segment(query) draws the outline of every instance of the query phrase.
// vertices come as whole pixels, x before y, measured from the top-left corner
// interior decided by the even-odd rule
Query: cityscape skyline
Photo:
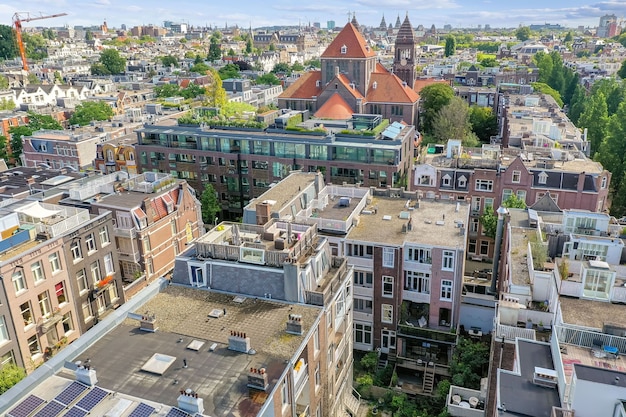
[[[358,0],[354,2],[323,0],[310,5],[295,4],[284,0],[278,0],[268,7],[250,0],[243,0],[235,11],[221,4],[198,4],[191,0],[182,0],[172,4],[162,0],[147,1],[139,0],[129,3],[119,0],[98,0],[75,3],[64,0],[31,0],[19,1],[11,0],[0,3],[0,13],[4,24],[10,25],[14,13],[48,14],[67,13],[64,17],[41,22],[41,26],[83,25],[88,26],[99,24],[105,20],[110,27],[145,25],[162,25],[164,21],[183,22],[193,26],[223,27],[227,24],[248,27],[276,26],[320,23],[323,29],[327,21],[334,20],[337,26],[342,26],[354,12],[359,23],[370,26],[378,26],[384,14],[387,24],[394,24],[397,16],[408,14],[414,26],[420,25],[442,27],[448,24],[454,27],[475,27],[489,25],[494,28],[546,23],[559,24],[566,27],[597,26],[600,17],[606,14],[615,14],[620,20],[626,13],[626,1],[609,1],[591,2],[583,0],[559,0],[550,2],[547,8],[545,2],[537,0],[505,2],[486,0],[475,2],[468,0],[442,0],[433,6],[416,4],[406,0],[386,0],[382,2],[371,0]]]

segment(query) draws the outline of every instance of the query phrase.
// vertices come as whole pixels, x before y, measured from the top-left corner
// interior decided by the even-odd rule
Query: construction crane
[[[49,15],[43,15],[41,14],[30,17],[32,16],[28,13],[23,13],[21,16],[20,13],[15,13],[13,16],[13,21],[16,33],[16,38],[24,70],[29,71],[24,44],[22,38],[22,22],[28,22],[32,21],[65,16],[68,14],[64,13]]]

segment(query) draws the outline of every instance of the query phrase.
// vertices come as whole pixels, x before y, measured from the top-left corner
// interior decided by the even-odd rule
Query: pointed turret
[[[382,30],[386,30],[387,29],[387,25],[385,19],[384,14],[383,14],[381,22],[379,27],[381,31]]]
[[[416,45],[414,32],[407,14],[397,33],[395,45],[395,50],[393,66],[393,72],[410,88],[412,88],[416,77],[415,67]]]
[[[398,13],[397,19],[395,25],[395,29],[399,29],[401,25],[401,21]]]
[[[356,21],[356,16],[354,12],[352,17],[351,24],[359,31],[360,31],[360,27],[357,20]]]

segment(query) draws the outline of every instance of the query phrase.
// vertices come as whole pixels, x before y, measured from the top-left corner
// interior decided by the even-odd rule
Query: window
[[[20,306],[21,314],[23,318],[24,324],[24,326],[27,326],[33,323],[33,317],[31,309],[30,301],[27,301]]]
[[[55,292],[57,300],[57,304],[60,305],[66,302],[67,302],[67,298],[65,290],[64,282],[60,282],[55,285]]]
[[[329,367],[331,366],[334,360],[334,345],[332,344],[330,345],[329,346],[327,352],[327,356]]]
[[[10,340],[7,329],[4,316],[0,316],[0,343],[2,343],[6,342]]]
[[[66,334],[73,330],[73,323],[72,319],[71,312],[67,312],[69,313],[64,314],[61,321],[63,326],[64,332],[64,334]]]
[[[428,273],[412,271],[406,271],[405,280],[405,289],[409,291],[413,291],[425,294],[430,294],[430,274]]]
[[[483,240],[480,243],[480,254],[483,255],[488,255],[489,251],[489,241]]]
[[[89,234],[85,240],[86,245],[88,253],[94,252],[96,249],[95,241],[94,236],[93,234]]]
[[[109,284],[108,290],[107,290],[109,294],[109,300],[112,302],[116,301],[119,298],[117,286],[116,282],[112,282],[110,286]]]
[[[475,239],[469,239],[468,242],[468,253],[472,254],[476,254],[477,242],[477,240]]]
[[[359,271],[354,271],[354,284],[359,286],[368,287],[372,287],[373,281],[373,275],[371,272]]]
[[[58,252],[54,252],[56,253],[49,255],[49,261],[53,275],[54,274],[58,272],[61,271],[61,267]]]
[[[171,231],[172,235],[176,235],[178,233],[177,228],[176,220],[174,218],[171,222]]]
[[[320,363],[318,362],[315,369],[315,380],[316,390],[321,384],[321,378],[320,367]]]
[[[70,252],[71,250],[73,260],[76,261],[80,259],[82,259],[82,251],[80,246],[80,242],[81,241],[77,240],[70,245]]]
[[[389,304],[382,304],[381,307],[381,321],[384,323],[393,323],[393,305]]]
[[[451,300],[452,298],[452,281],[448,280],[442,280],[441,287],[441,299],[444,300]]]
[[[526,190],[518,190],[516,193],[517,197],[522,201],[525,203],[526,201],[526,194],[527,194]]]
[[[373,255],[373,247],[368,245],[351,244],[347,244],[346,251],[346,255],[349,256],[369,258],[371,259]]]
[[[514,170],[512,173],[512,182],[515,183],[519,183],[521,178],[521,171]]]
[[[88,290],[88,286],[85,269],[81,269],[76,273],[76,277],[77,283],[79,290],[81,293]]]
[[[481,198],[479,197],[472,197],[472,205],[471,207],[472,211],[477,212],[479,212],[481,209]]]
[[[446,186],[446,187],[450,186],[451,180],[451,179],[450,175],[447,174],[442,177],[442,186]]]
[[[147,253],[151,251],[151,246],[150,242],[149,237],[146,237],[142,240],[143,244],[144,253]]]
[[[442,261],[442,270],[453,270],[454,268],[454,252],[452,251],[448,251],[444,250],[443,252]]]
[[[394,248],[383,248],[383,267],[389,268],[393,268],[395,263],[395,252]]]
[[[383,297],[393,297],[393,284],[394,278],[390,276],[383,276],[382,279],[382,293]]]
[[[288,388],[287,379],[285,378],[282,384],[281,394],[282,402],[283,407],[289,404]]]
[[[477,179],[475,182],[475,189],[478,191],[483,191],[492,192],[493,190],[493,180],[489,180]]]
[[[41,350],[37,335],[33,335],[32,337],[28,338],[27,343],[28,341],[28,346],[31,356],[34,356],[41,353]]]
[[[0,368],[6,365],[11,364],[15,364],[15,360],[14,358],[13,351],[10,351],[4,355],[0,357]]]
[[[602,177],[601,184],[601,189],[606,189],[607,185],[607,177],[605,176],[606,177]]]
[[[347,47],[345,44],[341,46],[340,53],[342,54],[346,54],[347,52]]]
[[[354,311],[369,314],[373,313],[372,312],[373,304],[372,300],[370,300],[359,298],[354,298],[353,303],[354,301]]]
[[[538,184],[543,184],[545,185],[547,181],[548,175],[544,172],[543,171],[538,174]]]
[[[458,187],[461,188],[466,188],[467,184],[467,178],[463,175],[461,175],[458,179]]]
[[[36,283],[44,280],[45,278],[44,272],[42,266],[41,261],[38,261],[32,264],[31,265],[31,269],[33,276],[34,280]]]
[[[148,258],[146,261],[147,267],[147,271],[149,276],[154,274],[154,268],[152,258]]]
[[[494,199],[492,198],[485,198],[485,205],[484,203],[485,208],[490,207],[492,207],[493,209]]]
[[[12,275],[12,280],[15,291],[17,293],[27,289],[25,280],[24,278],[23,269],[17,269]]]
[[[41,315],[45,317],[50,315],[51,313],[50,303],[49,298],[48,291],[44,291],[38,295],[38,302],[41,314]]]
[[[370,345],[372,344],[372,326],[367,324],[355,323],[354,326],[354,343],[358,343]]]
[[[90,267],[92,279],[93,283],[96,284],[101,280],[101,276],[99,262],[100,261],[96,261],[92,263]]]
[[[106,244],[110,243],[110,240],[107,227],[105,226],[104,226],[100,228],[99,233],[99,237],[101,246],[105,246]]]
[[[112,254],[110,253],[105,255],[103,259],[104,263],[106,277],[114,274],[114,267],[113,263]]]
[[[415,261],[419,263],[430,264],[432,263],[431,256],[431,249],[427,248],[422,248],[416,247],[418,248],[409,248],[407,252],[407,261]]]
[[[84,322],[87,322],[93,319],[93,313],[91,305],[89,301],[86,301],[82,303],[82,311],[84,319]]]
[[[503,189],[502,196],[502,200],[503,202],[507,200],[513,193],[513,190],[511,189]]]
[[[477,233],[479,228],[479,219],[477,218],[471,218],[470,221],[470,232],[473,233]]]
[[[314,348],[315,352],[317,352],[321,349],[320,348],[319,327],[316,327],[314,334]]]

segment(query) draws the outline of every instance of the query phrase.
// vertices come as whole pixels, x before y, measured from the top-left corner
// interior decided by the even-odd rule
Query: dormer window
[[[340,52],[342,53],[340,54],[346,54],[347,52],[347,46],[344,44],[341,48]]]
[[[543,171],[538,174],[538,183],[541,184],[546,184],[548,176],[544,171]]]
[[[321,85],[321,80],[317,80],[316,83],[316,87],[318,87],[318,89]]]
[[[447,174],[445,174],[442,178],[442,186],[450,186],[451,178],[451,176]]]
[[[463,175],[461,175],[458,179],[458,186],[461,188],[465,188],[467,184],[467,180],[465,176]]]
[[[375,80],[372,85],[372,88],[375,89],[377,88],[377,83]]]

